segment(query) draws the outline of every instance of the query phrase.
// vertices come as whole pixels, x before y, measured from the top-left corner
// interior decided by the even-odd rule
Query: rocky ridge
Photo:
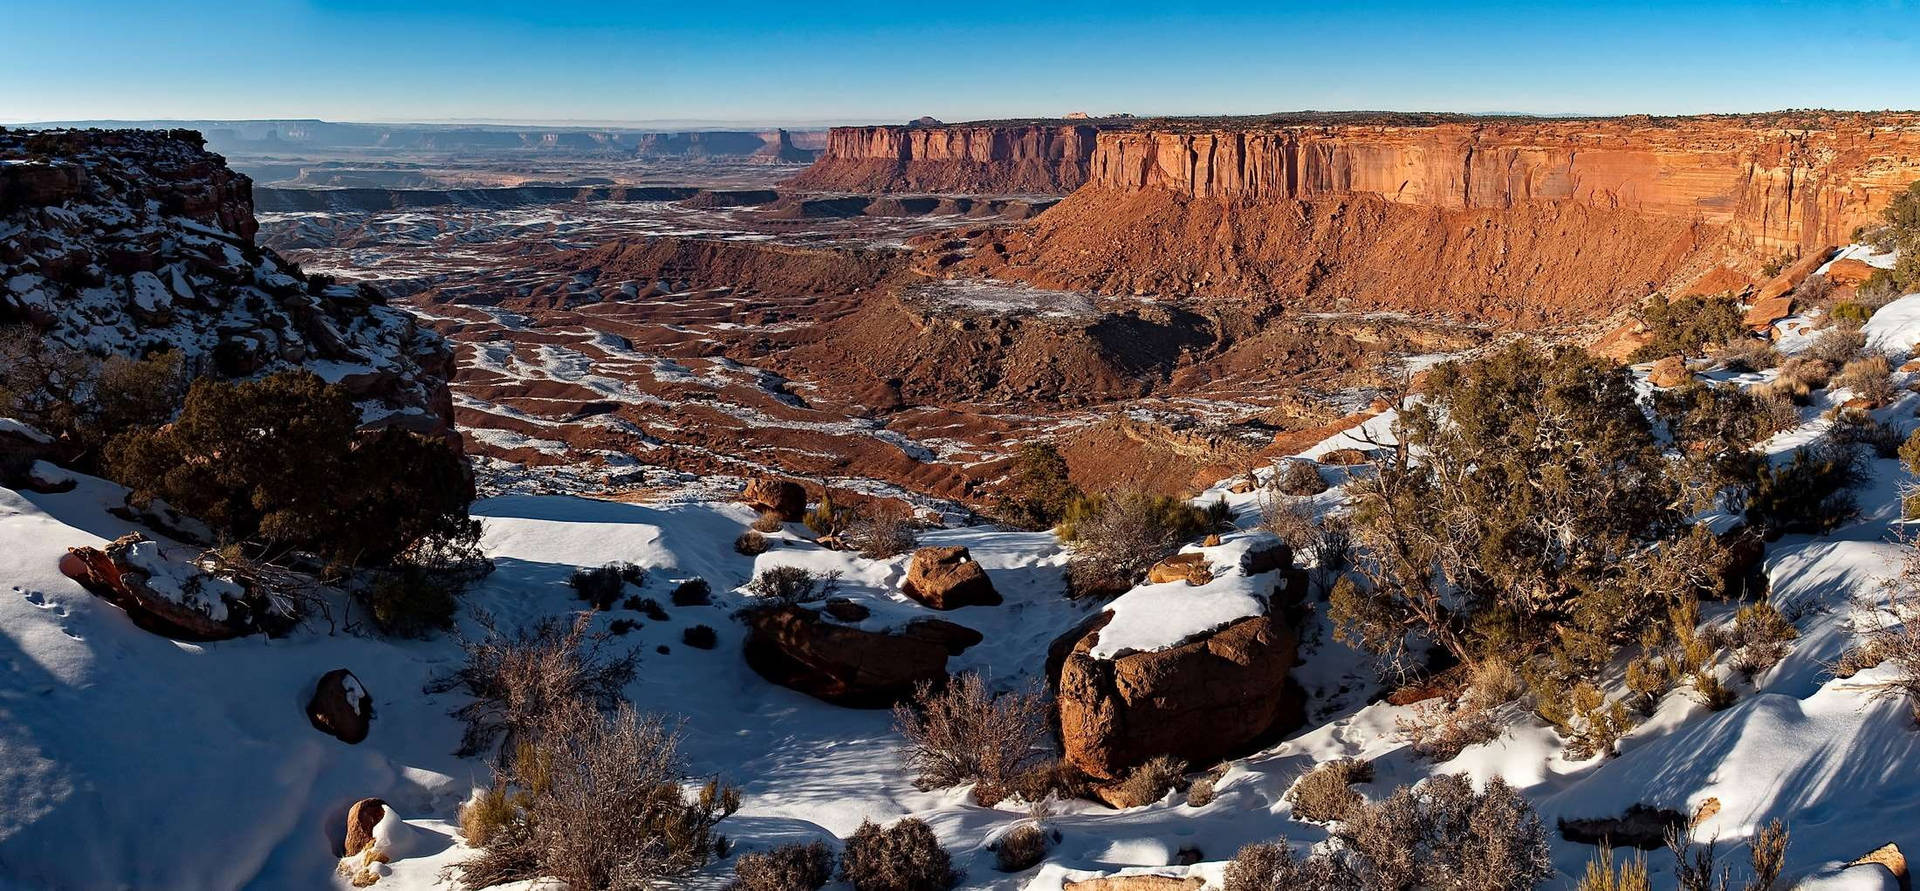
[[[450,433],[453,410],[447,383],[454,354],[444,339],[400,309],[389,307],[377,291],[310,275],[257,245],[250,182],[204,148],[199,134],[191,131],[90,131],[0,132],[0,324],[23,323],[49,343],[104,356],[177,351],[195,374],[237,379],[300,366],[351,390],[369,426],[399,425],[424,433]]]

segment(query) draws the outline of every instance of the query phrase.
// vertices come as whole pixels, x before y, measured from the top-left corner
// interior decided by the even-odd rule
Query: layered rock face
[[[1842,115],[1791,121],[1752,117],[1448,123],[1428,126],[1370,125],[1290,126],[1194,131],[1113,131],[1099,134],[1087,177],[1091,185],[1124,193],[1156,188],[1189,198],[1273,201],[1371,193],[1396,203],[1446,210],[1506,209],[1537,202],[1572,202],[1606,210],[1624,210],[1652,219],[1722,226],[1765,247],[1810,247],[1846,242],[1856,226],[1871,222],[1894,193],[1920,177],[1920,116]]]
[[[302,366],[352,391],[369,426],[397,425],[425,433],[450,433],[453,413],[447,382],[453,371],[453,352],[443,339],[404,311],[386,306],[379,292],[302,276],[299,269],[256,245],[250,181],[203,148],[199,134],[191,131],[92,131],[0,132],[0,326],[25,323],[45,342],[101,356],[177,352],[193,374],[236,379]]]
[[[842,127],[831,130],[826,148],[814,165],[787,184],[795,189],[860,192],[951,192],[997,194],[1065,194],[1084,184],[1100,130],[1093,125],[1032,125],[1028,126]]]

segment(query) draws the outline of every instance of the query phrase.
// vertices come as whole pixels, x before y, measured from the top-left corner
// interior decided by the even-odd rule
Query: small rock
[[[353,856],[359,854],[375,842],[373,832],[375,827],[385,815],[386,807],[384,801],[376,798],[365,798],[357,802],[350,808],[347,818],[347,829],[343,856]]]
[[[806,492],[803,486],[793,481],[768,478],[760,478],[749,482],[740,498],[744,503],[758,511],[776,513],[785,522],[798,522],[804,518],[806,511]]]

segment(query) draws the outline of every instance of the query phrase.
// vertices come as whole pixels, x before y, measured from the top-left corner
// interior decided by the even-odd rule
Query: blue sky
[[[320,117],[333,120],[716,121],[766,122],[893,121],[928,114],[948,120],[1050,115],[1072,111],[1197,114],[1343,109],[1621,113],[1685,113],[1811,107],[1879,109],[1920,107],[1920,2],[1701,2],[1688,4],[1427,2],[1208,4],[1153,0],[965,0],[832,3],[686,0],[682,2],[270,0],[0,0],[0,119]]]

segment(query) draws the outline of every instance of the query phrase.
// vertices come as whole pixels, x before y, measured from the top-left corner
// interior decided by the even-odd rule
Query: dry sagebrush
[[[589,634],[591,614],[581,613],[569,626],[552,617],[510,635],[500,632],[489,615],[481,614],[477,619],[487,633],[479,640],[462,640],[466,664],[428,684],[428,693],[461,692],[473,699],[451,713],[466,725],[457,755],[469,756],[488,752],[500,743],[506,752],[545,733],[555,720],[577,703],[585,702],[607,711],[620,701],[622,688],[634,677],[638,657],[631,652],[615,657],[604,652],[608,636]]]
[[[1038,688],[995,694],[977,673],[969,672],[950,678],[943,688],[922,681],[911,702],[897,705],[894,710],[895,727],[904,740],[902,756],[922,790],[976,783],[975,798],[989,807],[1012,791],[1018,777],[1044,755],[1043,744],[1048,733],[1046,699]]]

